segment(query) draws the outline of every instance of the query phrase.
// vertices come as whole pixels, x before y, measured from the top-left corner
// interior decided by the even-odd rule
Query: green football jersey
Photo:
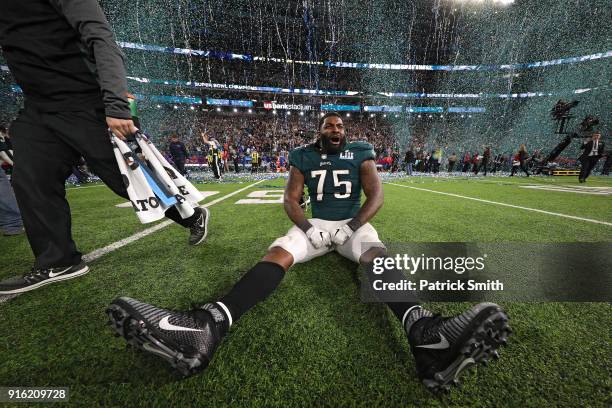
[[[308,188],[311,201],[313,218],[318,218],[326,220],[340,220],[352,218],[356,215],[360,207],[361,190],[360,167],[365,160],[376,159],[372,145],[366,142],[352,142],[346,144],[344,150],[337,154],[322,154],[314,144],[298,148],[292,151],[289,156],[289,162],[291,166],[295,166],[305,176],[305,184]]]

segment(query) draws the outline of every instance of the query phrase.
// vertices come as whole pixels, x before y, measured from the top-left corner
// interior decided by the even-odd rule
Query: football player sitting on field
[[[370,265],[375,257],[385,256],[386,250],[373,226],[369,222],[383,205],[383,189],[375,164],[375,155],[371,145],[364,142],[346,142],[343,120],[338,113],[329,112],[319,120],[319,137],[316,143],[293,150],[289,157],[291,168],[284,196],[284,209],[294,225],[285,235],[274,241],[261,261],[248,271],[227,294],[217,301],[186,312],[169,311],[126,297],[115,299],[107,310],[114,329],[130,343],[163,358],[185,375],[196,373],[207,366],[218,346],[232,325],[256,304],[271,294],[279,284],[286,272],[293,264],[305,262],[333,251],[357,263]],[[510,330],[505,312],[497,305],[490,303],[480,303],[458,316],[446,318],[434,314],[417,303],[405,302],[386,303],[402,325],[415,358],[417,374],[431,391],[448,390],[451,384],[456,384],[458,374],[468,366],[497,356],[497,348],[505,343]],[[300,206],[304,185],[308,186],[313,218],[307,220]],[[360,201],[362,189],[367,197],[362,206]]]

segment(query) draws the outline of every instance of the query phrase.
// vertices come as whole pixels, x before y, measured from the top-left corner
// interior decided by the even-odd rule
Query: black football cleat
[[[128,297],[121,297],[114,300],[106,311],[110,319],[109,323],[119,336],[123,336],[129,344],[160,357],[167,361],[184,376],[188,376],[198,373],[207,367],[223,335],[227,329],[222,325],[227,325],[223,313],[215,304],[207,304],[198,309],[185,312],[172,311],[153,306]]]
[[[203,242],[207,236],[208,230],[208,224],[210,216],[210,213],[208,209],[204,207],[197,207],[193,210],[199,215],[193,225],[188,228],[190,228],[189,245],[197,245]]]
[[[458,377],[467,367],[479,363],[485,365],[492,359],[498,359],[499,355],[497,349],[501,346],[505,346],[511,330],[508,324],[509,319],[505,312],[497,305],[492,303],[479,303],[458,316],[447,318],[436,316],[424,309],[417,309],[411,312],[405,323],[408,338],[415,361],[418,376],[429,390],[435,393],[450,391],[451,386],[459,384]]]

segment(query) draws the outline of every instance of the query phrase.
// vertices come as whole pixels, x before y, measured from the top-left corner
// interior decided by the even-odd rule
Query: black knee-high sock
[[[257,264],[246,273],[234,286],[228,293],[218,301],[222,303],[228,308],[231,315],[231,321],[236,321],[245,313],[256,304],[269,296],[276,288],[280,283],[285,273],[284,269],[279,265],[272,262],[262,261]]]
[[[374,279],[378,279],[383,277],[385,282],[398,282],[405,278],[402,272],[396,269],[385,269],[382,275],[374,275],[372,272],[373,263],[363,263],[370,285],[372,285]],[[410,301],[392,302],[384,302],[403,325],[408,314],[407,312],[412,309],[412,310],[416,309],[419,304],[416,299]],[[386,257],[386,254],[379,256]]]

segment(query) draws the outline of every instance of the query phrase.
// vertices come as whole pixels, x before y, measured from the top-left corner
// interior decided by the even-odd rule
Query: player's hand
[[[329,232],[320,229],[314,226],[312,226],[306,233],[308,238],[315,249],[319,249],[323,247],[327,247],[331,245],[331,237]]]
[[[332,243],[338,246],[340,246],[350,239],[354,231],[346,224],[344,224],[344,225],[336,229],[332,235],[331,234]]]
[[[136,133],[138,130],[131,119],[122,119],[110,117],[106,116],[106,122],[110,130],[116,136],[122,140],[126,140],[130,136]]]

